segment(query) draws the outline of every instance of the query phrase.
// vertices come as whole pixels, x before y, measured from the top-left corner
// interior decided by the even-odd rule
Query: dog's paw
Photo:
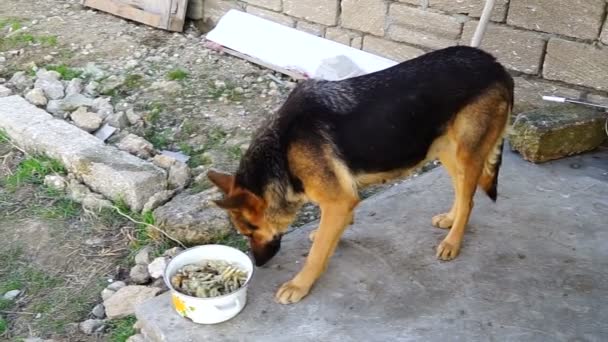
[[[279,289],[276,294],[275,299],[278,303],[283,304],[292,304],[298,302],[309,293],[310,287],[305,287],[295,284],[292,280],[283,284]]]
[[[436,257],[441,260],[445,261],[449,261],[454,259],[459,253],[460,246],[455,244],[453,244],[444,240],[438,245],[437,250]]]
[[[314,242],[315,236],[317,232],[318,228],[310,232],[308,237],[310,242]]]
[[[450,228],[453,224],[454,218],[448,213],[444,213],[434,216],[432,219],[432,225],[438,228],[446,229]]]

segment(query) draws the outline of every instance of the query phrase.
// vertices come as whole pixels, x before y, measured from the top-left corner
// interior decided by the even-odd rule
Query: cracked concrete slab
[[[608,250],[605,245],[608,240],[608,150],[539,165],[526,162],[505,147],[505,159],[499,180],[499,197],[496,205],[479,192],[460,256],[452,262],[439,262],[434,255],[434,248],[447,232],[430,226],[431,216],[449,209],[452,198],[452,186],[444,170],[438,169],[403,183],[364,201],[357,211],[355,224],[346,231],[328,269],[307,297],[300,303],[287,306],[276,304],[272,299],[279,285],[288,280],[300,269],[310,245],[306,236],[315,224],[298,229],[284,238],[283,248],[270,264],[257,270],[249,291],[248,304],[240,315],[222,324],[207,326],[197,325],[177,315],[171,307],[169,293],[150,300],[136,310],[140,325],[150,341],[495,341],[607,341],[608,335]]]
[[[146,161],[107,145],[92,135],[62,120],[57,119],[48,113],[29,103],[19,95],[0,98],[0,129],[4,130],[16,144],[31,152],[43,153],[62,162],[66,168],[92,189],[113,200],[123,199],[133,210],[141,210],[143,206],[151,196],[158,192],[166,189],[167,184],[165,171]]]

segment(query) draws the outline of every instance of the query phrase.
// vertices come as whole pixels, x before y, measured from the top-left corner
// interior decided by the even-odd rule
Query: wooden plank
[[[169,30],[181,32],[184,28],[186,13],[188,4],[188,0],[174,0],[175,6],[174,13],[172,8],[172,14],[169,25]]]
[[[187,0],[83,0],[82,5],[93,8],[135,21],[151,26],[172,31],[182,32],[185,20]],[[175,14],[172,14],[172,8],[175,8]]]

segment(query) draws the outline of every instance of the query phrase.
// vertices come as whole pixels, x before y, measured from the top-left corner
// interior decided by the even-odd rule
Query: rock
[[[60,100],[51,100],[47,102],[46,111],[54,115],[54,116],[63,118],[65,112],[62,108],[62,101]]]
[[[189,184],[191,176],[190,172],[190,168],[185,164],[180,162],[176,162],[171,166],[169,170],[168,181],[169,187],[173,189],[183,189]]]
[[[136,306],[151,298],[155,297],[160,291],[160,289],[137,285],[132,286],[127,286],[119,290],[112,296],[103,302],[106,309],[106,314],[109,319],[113,319],[125,317],[134,314]]]
[[[127,286],[125,282],[121,281],[116,281],[105,287],[108,289],[113,291],[117,291]]]
[[[176,191],[174,190],[163,190],[153,195],[144,206],[141,212],[145,212],[152,211],[162,205],[169,201],[174,195]]]
[[[55,342],[58,340],[50,339],[43,339],[39,337],[29,337],[19,341],[26,342]],[[76,332],[78,329],[78,323],[74,323],[76,324]]]
[[[0,97],[4,97],[8,96],[12,94],[12,90],[2,85],[0,85]]]
[[[153,212],[158,226],[166,231],[170,235],[184,243],[191,244],[201,244],[208,243],[220,236],[224,236],[232,231],[227,213],[214,205],[210,200],[221,198],[220,193],[215,189],[211,189],[195,194],[182,193],[173,198],[170,202],[158,208]]]
[[[42,89],[36,88],[33,89],[26,93],[25,98],[26,100],[35,105],[41,107],[47,105],[47,99]]]
[[[79,324],[79,327],[82,332],[87,335],[93,335],[91,334],[102,332],[105,328],[105,322],[104,320],[96,319],[89,319]]]
[[[125,81],[125,77],[123,76],[119,76],[113,75],[109,77],[100,82],[100,93],[104,95],[109,95],[113,93],[116,89],[123,85]]]
[[[108,299],[115,294],[116,291],[111,290],[107,288],[103,290],[102,289],[101,296],[103,301],[107,300]]]
[[[60,74],[54,71],[47,71],[41,68],[37,73],[37,79],[33,87],[42,89],[47,98],[55,100],[62,99],[65,95],[63,83],[59,80]]]
[[[74,111],[80,107],[93,107],[94,100],[84,95],[80,94],[73,94],[69,95],[62,100],[60,105],[61,109],[65,112],[70,112]]]
[[[91,81],[85,86],[84,91],[84,93],[89,96],[94,97],[95,97],[100,94],[99,93],[98,88],[99,90],[99,83],[95,81]]]
[[[88,132],[92,132],[96,130],[101,126],[102,120],[97,114],[93,113],[87,111],[86,107],[81,107],[71,114],[71,118],[76,126]]]
[[[161,153],[162,154],[170,157],[174,159],[183,163],[187,163],[190,158],[191,157],[187,155],[180,151],[175,152],[177,151],[162,150]]]
[[[145,342],[147,341],[144,336],[145,335],[140,334],[136,334],[136,335],[131,336],[125,341],[128,342]]]
[[[170,156],[163,154],[157,154],[152,160],[152,162],[156,165],[164,169],[170,169],[173,164],[177,162],[178,161],[174,158]]]
[[[105,309],[104,305],[100,303],[101,304],[97,304],[92,310],[92,315],[99,319],[101,319],[105,318]]]
[[[157,257],[147,266],[149,275],[154,279],[157,279],[163,276],[164,271],[167,265],[168,261],[166,257]]]
[[[21,293],[21,291],[19,290],[12,290],[5,293],[4,292],[3,298],[4,300],[8,300],[11,301],[16,299]]]
[[[153,83],[152,84],[150,88],[152,90],[159,90],[166,93],[172,94],[181,91],[182,87],[177,81],[157,81]]]
[[[137,265],[145,265],[147,266],[151,261],[151,255],[154,249],[150,246],[143,246],[145,247],[141,248],[135,256],[134,260]]]
[[[86,186],[74,179],[71,179],[67,186],[67,194],[69,198],[78,203],[81,203],[83,207],[95,211],[99,211],[105,208],[112,208],[113,204],[109,200],[105,199],[101,194],[94,193]]]
[[[143,285],[148,283],[150,279],[150,276],[148,272],[147,267],[146,265],[135,265],[130,271],[130,277],[131,281],[137,284]]]
[[[52,189],[58,190],[62,191],[65,190],[67,183],[65,178],[59,175],[46,175],[44,179],[44,185]]]
[[[142,120],[142,116],[134,111],[132,108],[129,108],[126,112],[126,114],[128,121],[131,125],[134,125]]]
[[[604,130],[605,114],[596,110],[574,105],[565,105],[558,107],[549,107],[537,109],[519,114],[515,120],[509,139],[512,149],[519,152],[525,160],[537,163],[548,161],[595,149],[603,142],[606,137]]]
[[[104,124],[101,128],[97,130],[94,134],[95,137],[105,142],[108,138],[114,134],[117,130],[116,128],[110,125],[106,124]]]
[[[184,249],[180,247],[174,247],[167,250],[163,253],[163,257],[164,256],[171,258],[175,257],[177,255],[183,251]]]
[[[66,96],[77,94],[80,94],[83,90],[83,80],[79,78],[75,78],[71,80],[70,80],[67,86],[66,87]]]
[[[153,281],[150,286],[158,288],[162,291],[159,293],[162,293],[167,292],[169,289],[166,284],[163,277],[162,276],[158,278]]]
[[[107,118],[110,115],[114,113],[114,109],[111,103],[111,98],[109,97],[101,97],[93,100],[92,106],[93,108],[99,116],[103,119]]]
[[[85,67],[83,71],[83,75],[97,81],[104,78],[106,75],[106,73],[93,63],[88,63]]]
[[[110,125],[119,129],[123,129],[129,126],[130,123],[127,116],[124,111],[120,111],[110,115],[106,118],[106,123],[110,124]]]
[[[24,71],[19,71],[14,74],[11,78],[8,83],[12,85],[20,91],[24,91],[26,89],[30,88],[34,83],[33,78],[26,75]]]
[[[118,148],[125,151],[143,158],[150,158],[154,153],[154,148],[152,144],[143,138],[133,134],[129,134],[121,140],[117,145]]]

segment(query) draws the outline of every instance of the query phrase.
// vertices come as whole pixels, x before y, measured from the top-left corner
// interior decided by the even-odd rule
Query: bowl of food
[[[247,299],[247,288],[254,271],[253,262],[249,256],[237,249],[222,245],[202,245],[185,250],[171,260],[165,269],[164,280],[171,293],[173,307],[180,315],[200,324],[214,324],[224,322],[238,315],[244,309]]]

